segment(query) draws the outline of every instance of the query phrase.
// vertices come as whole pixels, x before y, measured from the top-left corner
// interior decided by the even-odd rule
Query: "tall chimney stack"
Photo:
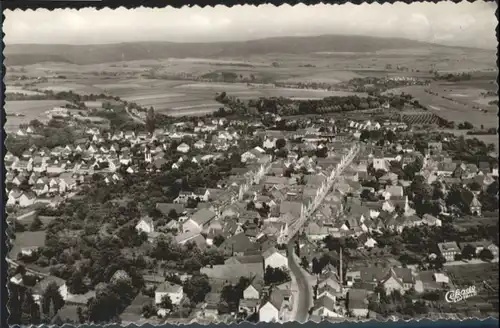
[[[340,247],[340,264],[339,273],[340,285],[342,289],[343,283],[343,271],[342,254],[342,247]]]

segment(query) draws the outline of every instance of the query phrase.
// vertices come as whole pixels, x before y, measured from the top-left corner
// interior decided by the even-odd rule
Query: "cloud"
[[[163,41],[190,42],[244,40],[276,36],[336,34],[348,34],[390,37],[401,37],[430,42],[441,42],[452,45],[495,48],[497,44],[495,33],[496,21],[494,4],[480,1],[455,3],[451,2],[423,3],[368,4],[358,5],[349,4],[339,5],[322,4],[311,6],[300,4],[295,6],[285,5],[277,7],[272,5],[252,6],[236,6],[229,8],[221,5],[206,8],[194,7],[152,9],[148,8],[126,9],[125,8],[96,10],[92,9],[66,10],[6,11],[4,24],[5,40],[6,44],[13,43],[66,43],[79,44],[125,42],[130,41]]]

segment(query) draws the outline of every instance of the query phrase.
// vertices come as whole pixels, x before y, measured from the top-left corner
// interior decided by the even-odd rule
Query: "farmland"
[[[29,101],[6,101],[5,110],[8,115],[20,114],[25,116],[8,116],[6,119],[5,128],[7,132],[16,131],[20,124],[27,123],[32,120],[35,119],[43,120],[45,116],[44,117],[44,112],[53,108],[54,107],[61,106],[67,103],[66,101],[58,100],[31,100]]]
[[[442,84],[434,83],[427,87],[423,86],[413,86],[397,89],[399,90],[390,90],[391,93],[399,93],[403,92],[407,94],[411,94],[421,104],[428,107],[438,115],[449,121],[462,122],[467,121],[476,126],[484,125],[486,127],[495,127],[492,123],[498,121],[497,114],[497,107],[492,105],[483,106],[479,105],[478,100],[480,91],[477,89],[465,88],[460,84],[449,85],[444,88]],[[473,107],[480,107],[487,110],[487,112],[483,112]],[[429,89],[435,94],[430,94],[424,90]]]
[[[200,56],[179,56],[171,55],[164,58],[145,58],[134,60],[74,64],[70,63],[45,62],[19,66],[10,66],[6,78],[9,89],[30,92],[38,90],[69,91],[80,94],[107,94],[146,107],[152,107],[158,112],[173,115],[196,115],[217,110],[220,106],[214,99],[217,93],[224,92],[241,100],[255,99],[261,97],[283,97],[301,100],[320,99],[325,97],[355,95],[349,92],[273,87],[272,82],[309,83],[326,83],[332,85],[355,78],[372,77],[413,77],[425,79],[433,78],[428,69],[455,70],[459,68],[491,70],[494,64],[487,52],[441,48],[378,49],[364,52],[342,51],[311,51],[307,54],[291,52],[282,54],[272,53],[251,53],[243,56],[233,54],[207,58]],[[477,126],[484,125],[488,127],[497,120],[495,106],[487,105],[490,100],[479,95],[486,90],[492,90],[495,70],[475,73],[472,80],[458,83],[436,82],[428,87],[440,95],[435,96],[425,92],[425,87],[415,86],[390,91],[395,93],[402,92],[411,94],[430,110],[447,120],[460,122],[468,121]],[[225,74],[238,77],[241,83],[230,83],[214,82],[218,76]],[[429,115],[409,118],[423,123],[436,121],[436,116]],[[28,118],[13,117],[10,121],[14,125],[25,123]],[[23,82],[16,79],[22,75],[36,79]],[[457,61],[448,61],[443,64],[443,58],[457,56]],[[408,70],[395,69],[398,65],[407,66]],[[486,113],[472,107],[486,108]],[[260,83],[246,83],[254,79]],[[367,95],[358,93],[361,98]],[[14,86],[10,81],[16,81]],[[43,81],[36,80],[43,77]]]

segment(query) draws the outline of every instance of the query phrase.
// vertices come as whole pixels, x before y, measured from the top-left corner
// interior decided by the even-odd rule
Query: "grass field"
[[[58,106],[62,106],[68,102],[61,100],[30,100],[28,101],[6,101],[5,106],[5,110],[7,114],[19,114],[26,115],[22,117],[12,116],[6,117],[5,130],[8,132],[12,132],[17,131],[20,124],[26,124],[35,119],[43,120],[45,117],[44,112]]]
[[[17,254],[21,251],[22,248],[27,247],[41,247],[45,245],[45,235],[46,235],[45,231],[38,231],[34,232],[30,231],[20,232],[15,234],[16,238],[13,242],[13,246],[9,253],[9,257],[14,260],[17,258]]]

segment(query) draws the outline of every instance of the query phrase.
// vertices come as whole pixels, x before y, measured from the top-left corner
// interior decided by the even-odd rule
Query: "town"
[[[362,318],[410,317],[448,314],[467,316],[494,313],[493,301],[498,295],[498,159],[488,155],[490,147],[474,139],[449,136],[442,133],[418,133],[401,121],[372,121],[318,116],[298,119],[281,117],[271,111],[264,116],[235,119],[210,115],[193,120],[171,119],[171,125],[155,126],[159,114],[148,112],[136,119],[147,119],[141,130],[107,131],[57,108],[48,112],[50,120],[45,124],[35,120],[11,137],[25,145],[6,155],[9,234],[12,238],[8,260],[11,265],[10,287],[18,293],[19,301],[10,303],[11,316],[29,316],[29,322],[78,323],[88,322],[164,323],[264,321],[269,322]],[[61,136],[69,125],[83,133],[72,143],[49,148],[29,144],[48,127]],[[445,292],[474,282],[482,300],[472,309],[443,301]],[[29,301],[41,308],[26,314],[25,304]],[[126,110],[131,116],[140,112]],[[99,306],[106,303],[106,312]]]

